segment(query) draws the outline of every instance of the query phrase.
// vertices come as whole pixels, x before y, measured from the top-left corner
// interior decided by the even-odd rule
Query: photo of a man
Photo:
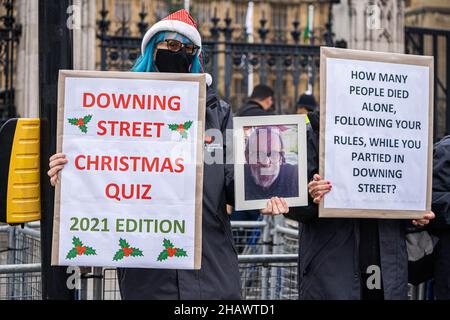
[[[294,124],[290,126],[269,126],[245,127],[244,129],[247,133],[245,148],[245,154],[246,162],[244,166],[245,200],[260,200],[269,199],[274,196],[287,198],[299,196],[297,134],[297,128]]]

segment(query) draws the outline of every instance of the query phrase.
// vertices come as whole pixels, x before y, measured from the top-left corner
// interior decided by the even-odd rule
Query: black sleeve
[[[446,136],[441,142],[437,143],[434,150],[433,169],[433,180],[432,203],[432,210],[437,217],[429,223],[431,227],[442,228],[442,227],[446,228],[450,227],[450,136]]]
[[[233,126],[232,117],[231,106],[223,101],[220,102],[221,113],[224,115],[223,120],[221,125],[221,129],[223,137],[223,146],[225,178],[225,190],[226,194],[227,204],[234,206],[234,179],[233,144],[233,137],[232,132]]]
[[[319,145],[318,133],[314,132],[310,126],[308,126],[307,135],[307,162],[308,178],[308,182],[312,180],[314,174],[318,173],[319,160],[318,157],[319,152],[318,143]],[[290,208],[289,213],[285,215],[288,218],[299,221],[305,223],[318,219],[318,205],[314,203],[312,198],[308,194],[308,205],[301,207],[294,207]]]

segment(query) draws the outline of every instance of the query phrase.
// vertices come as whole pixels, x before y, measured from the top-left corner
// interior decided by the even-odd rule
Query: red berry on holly
[[[78,126],[84,126],[85,124],[83,118],[79,118],[76,124]]]
[[[126,257],[131,256],[129,255],[133,252],[133,248],[129,248],[125,247],[123,249],[124,254]]]
[[[86,247],[83,247],[78,245],[77,247],[76,245],[76,249],[79,256],[83,254],[86,250]]]
[[[169,257],[173,257],[177,250],[176,248],[169,248],[171,247],[167,248],[167,249],[169,256]]]

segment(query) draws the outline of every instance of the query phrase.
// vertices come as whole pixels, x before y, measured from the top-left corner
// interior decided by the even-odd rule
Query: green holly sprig
[[[125,257],[130,257],[128,256],[134,257],[143,256],[143,252],[139,249],[134,247],[130,247],[129,243],[124,239],[120,238],[119,243],[120,249],[116,252],[113,258],[113,261],[117,261],[121,260]]]
[[[173,131],[176,131],[181,135],[182,139],[187,139],[188,136],[187,131],[192,125],[193,123],[192,121],[188,121],[180,124],[169,124],[169,129]]]
[[[86,255],[97,255],[96,250],[91,247],[87,246],[84,246],[81,240],[77,237],[73,237],[72,241],[73,247],[68,253],[66,257],[66,259],[73,259],[77,257],[77,256]]]
[[[68,121],[69,123],[78,127],[83,133],[87,133],[87,129],[88,129],[87,125],[91,120],[92,119],[92,115],[87,115],[82,118],[69,118]]]
[[[165,249],[160,253],[157,259],[157,261],[163,261],[169,258],[170,257],[186,257],[187,253],[184,249],[180,248],[175,248],[171,241],[167,239],[163,239],[163,245]]]

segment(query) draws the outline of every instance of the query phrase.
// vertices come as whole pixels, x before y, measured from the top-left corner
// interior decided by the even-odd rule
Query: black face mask
[[[194,57],[186,53],[186,51],[183,47],[179,52],[173,52],[169,50],[165,49],[158,49],[156,53],[155,62],[156,66],[160,72],[183,73],[188,73]]]

